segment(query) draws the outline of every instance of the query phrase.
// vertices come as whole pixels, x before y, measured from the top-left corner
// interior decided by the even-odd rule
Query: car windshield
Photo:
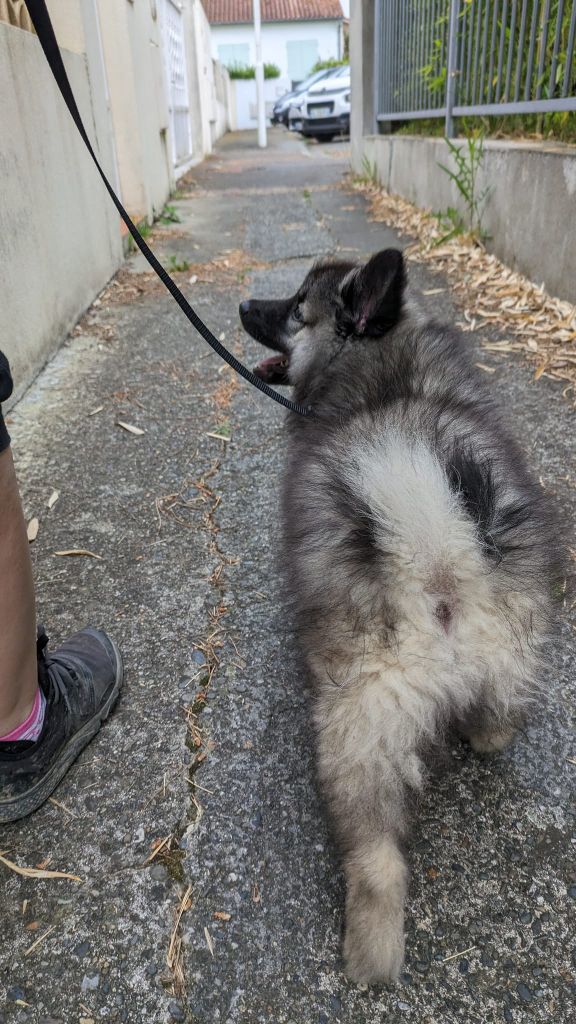
[[[334,77],[342,68],[338,67],[337,68],[325,69],[314,74],[299,84],[294,91],[294,95],[300,95],[305,92],[314,84],[323,79]]]
[[[314,85],[322,85],[322,89],[317,90],[313,87],[313,92],[334,91],[348,87],[348,83],[341,80],[345,79],[349,81],[350,77],[350,70],[349,66],[344,66],[336,69],[335,73],[331,75],[329,80],[314,83]]]

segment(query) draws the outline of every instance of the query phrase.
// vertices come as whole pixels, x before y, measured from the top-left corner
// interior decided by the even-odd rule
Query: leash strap
[[[273,389],[245,366],[215,337],[190,304],[171,276],[167,272],[149,247],[119,200],[108,180],[96,156],[85,129],[67,76],[48,11],[44,0],[25,0],[26,5],[42,48],[60,91],[77,128],[94,162],[102,180],[115,206],[139,249],[196,330],[218,355],[242,377],[270,398],[292,411],[304,416],[312,416],[312,410],[292,401]]]

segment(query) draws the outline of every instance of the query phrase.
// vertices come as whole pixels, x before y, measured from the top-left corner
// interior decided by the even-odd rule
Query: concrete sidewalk
[[[108,627],[122,646],[128,672],[119,708],[47,804],[35,817],[2,831],[0,848],[13,863],[71,872],[82,880],[24,878],[2,865],[0,1022],[194,1022],[198,1024],[380,1024],[435,1024],[573,1020],[575,1003],[573,794],[576,769],[573,627],[567,623],[547,687],[550,698],[512,750],[493,760],[479,760],[464,746],[454,746],[447,769],[424,799],[413,831],[406,970],[397,987],[358,991],[343,978],[339,954],[343,883],[316,796],[304,680],[275,569],[278,482],[282,463],[283,412],[233,376],[194,334],[171,298],[153,282],[136,256],[11,414],[13,442],[27,513],[41,520],[34,552],[40,618],[54,641],[88,621]],[[174,202],[181,222],[162,228],[153,242],[207,323],[252,365],[258,348],[238,328],[237,303],[249,294],[282,295],[297,287],[316,255],[341,251],[360,256],[400,241],[387,227],[367,221],[364,199],[339,187],[349,159],[344,144],[310,145],[274,130],[268,151],[257,151],[252,134],[227,136]],[[544,484],[557,493],[564,515],[574,517],[573,412],[558,387],[508,356],[481,355]],[[412,274],[422,290],[440,289],[443,279],[416,266]],[[448,290],[431,298],[440,316],[456,318]],[[87,549],[101,558],[55,556],[68,549]],[[51,511],[46,504],[54,489],[61,493]]]

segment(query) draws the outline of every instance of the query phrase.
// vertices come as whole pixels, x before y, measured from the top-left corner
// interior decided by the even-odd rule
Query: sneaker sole
[[[0,804],[0,824],[5,824],[22,819],[35,811],[47,801],[71,766],[83,750],[99,731],[103,722],[107,719],[119,696],[123,678],[123,662],[122,657],[114,641],[108,637],[115,654],[117,663],[116,680],[109,696],[97,713],[77,732],[69,740],[59,753],[54,763],[45,776],[26,792],[13,799]]]

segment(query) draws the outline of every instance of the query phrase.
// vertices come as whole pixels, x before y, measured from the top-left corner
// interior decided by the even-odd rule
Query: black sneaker
[[[118,696],[124,674],[121,656],[113,641],[102,631],[88,627],[77,633],[52,652],[45,650],[48,640],[43,630],[39,630],[38,649],[39,683],[46,697],[44,726],[38,740],[0,743],[0,823],[15,821],[32,813],[46,801],[80,753],[100,729],[102,723],[108,716]]]

